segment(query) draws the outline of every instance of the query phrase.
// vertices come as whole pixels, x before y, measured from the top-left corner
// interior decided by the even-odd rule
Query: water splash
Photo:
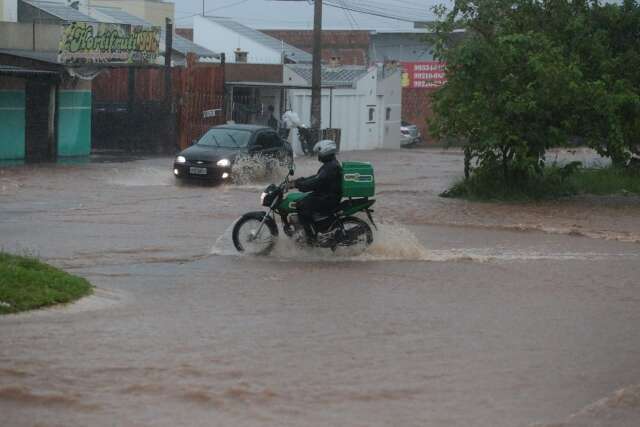
[[[439,262],[476,262],[481,263],[500,262],[535,261],[551,260],[556,261],[589,260],[603,260],[617,258],[640,258],[640,254],[621,253],[617,254],[590,252],[545,252],[534,250],[510,250],[502,248],[470,248],[428,249],[419,240],[414,233],[402,225],[391,222],[378,223],[378,228],[374,233],[374,243],[362,253],[353,254],[346,251],[333,253],[328,249],[314,248],[301,245],[281,234],[278,239],[274,248],[269,257],[280,260],[317,261],[343,262],[348,261],[360,261],[364,262],[381,261],[416,261]],[[247,256],[237,252],[233,244],[232,237],[233,223],[216,241],[209,254],[219,256]]]
[[[288,173],[290,163],[284,160],[258,155],[241,155],[236,158],[233,165],[231,174],[232,182],[238,185],[246,185],[258,182],[264,183],[267,182],[281,182]]]
[[[308,247],[297,243],[284,235],[280,235],[274,248],[269,256],[276,259],[285,260],[313,261],[318,260],[338,262],[343,261],[370,261],[393,260],[430,260],[429,252],[408,229],[397,224],[389,223],[378,224],[378,229],[374,234],[374,243],[363,253],[351,253],[348,248],[340,249],[335,253],[328,249]],[[210,253],[214,255],[227,256],[244,256],[238,253],[233,245],[232,232],[235,221],[216,241]]]

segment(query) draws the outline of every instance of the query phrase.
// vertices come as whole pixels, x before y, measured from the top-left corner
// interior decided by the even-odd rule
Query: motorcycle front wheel
[[[271,252],[276,242],[278,231],[276,223],[270,217],[266,219],[262,228],[260,230],[260,225],[266,213],[264,212],[253,212],[244,215],[241,219],[237,221],[233,228],[232,235],[234,246],[239,252],[251,255],[265,255]]]

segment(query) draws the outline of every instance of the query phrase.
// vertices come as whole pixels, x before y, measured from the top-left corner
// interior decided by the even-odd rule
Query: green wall
[[[58,115],[57,130],[58,152],[58,157],[73,156],[86,156],[90,154],[91,150],[91,124],[92,102],[92,95],[91,91],[58,90]]]
[[[26,98],[24,90],[0,90],[0,160],[7,160],[24,159],[25,155],[25,100]]]

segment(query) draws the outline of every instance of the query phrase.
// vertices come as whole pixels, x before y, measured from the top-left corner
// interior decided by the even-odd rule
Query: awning
[[[6,65],[0,65],[0,75],[11,76],[23,77],[38,76],[55,76],[59,74],[58,72],[46,70],[42,70]]]
[[[4,54],[27,59],[58,65],[61,65],[58,60],[58,52],[48,51],[37,51],[17,49],[0,49],[0,54]]]

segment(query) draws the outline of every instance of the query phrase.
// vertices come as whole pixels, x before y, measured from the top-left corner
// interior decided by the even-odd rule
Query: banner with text
[[[402,88],[436,88],[445,84],[447,80],[446,78],[445,71],[446,64],[444,62],[434,61],[428,61],[424,62],[402,62]]]
[[[64,26],[59,48],[59,62],[70,65],[97,64],[105,63],[126,64],[152,64],[156,62],[159,53],[160,39],[160,27],[142,26],[126,26],[115,24],[74,22]]]

